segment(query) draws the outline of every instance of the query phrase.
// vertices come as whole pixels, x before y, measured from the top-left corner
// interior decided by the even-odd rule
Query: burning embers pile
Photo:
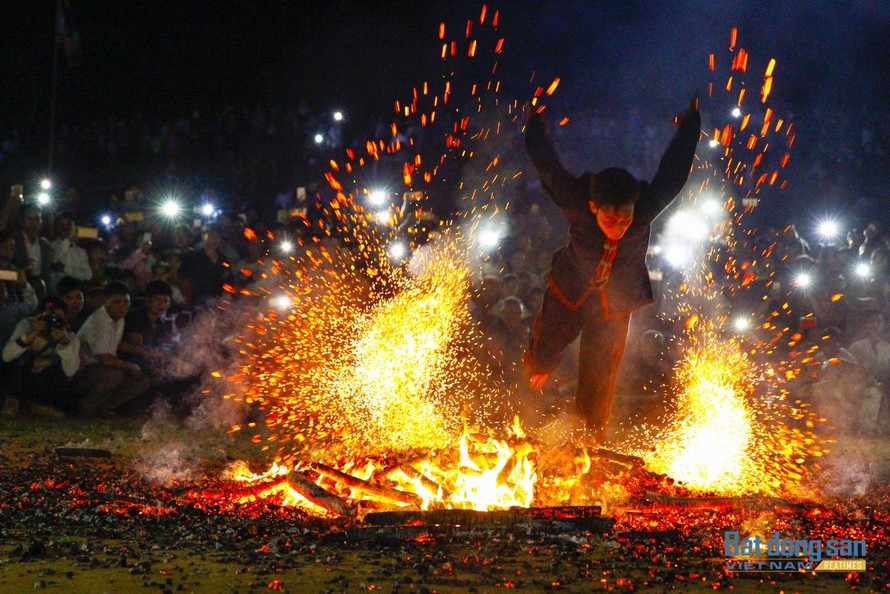
[[[508,438],[498,439],[489,434],[463,433],[458,447],[431,450],[420,456],[416,452],[387,455],[366,460],[360,466],[353,460],[342,463],[339,468],[319,462],[299,464],[294,468],[276,464],[263,475],[252,474],[244,463],[237,463],[229,468],[227,474],[232,481],[243,483],[248,487],[236,490],[236,498],[243,502],[264,497],[275,497],[283,505],[299,506],[310,512],[340,516],[362,515],[370,511],[453,509],[491,510],[532,506],[537,477],[534,463],[530,457],[534,449],[517,423]]]
[[[275,467],[259,476],[242,466],[231,477],[248,485],[237,489],[238,498],[275,497],[325,515],[362,516],[366,511],[389,508],[490,510],[529,506],[608,505],[652,491],[670,495],[800,495],[808,464],[822,454],[822,443],[813,430],[818,418],[801,405],[790,403],[785,383],[798,375],[803,360],[772,363],[778,343],[796,340],[770,316],[760,328],[773,334],[757,342],[722,334],[727,314],[720,312],[714,278],[693,266],[678,295],[678,312],[713,311],[713,328],[705,322],[690,324],[684,357],[677,370],[673,410],[658,428],[642,428],[616,451],[586,449],[568,438],[560,446],[528,437],[517,422],[505,428],[504,395],[477,355],[482,343],[468,311],[472,248],[483,211],[496,215],[498,179],[516,179],[518,172],[505,172],[497,156],[484,169],[494,176],[469,192],[491,194],[491,204],[466,209],[466,237],[456,228],[438,228],[439,241],[415,248],[413,257],[392,260],[384,247],[396,232],[374,225],[356,198],[369,191],[352,178],[366,160],[350,149],[342,166],[333,160],[327,179],[334,196],[325,208],[334,233],[347,238],[344,246],[320,240],[301,246],[298,254],[270,262],[262,290],[271,306],[238,341],[243,362],[225,377],[229,397],[260,411],[263,422],[234,426],[233,431],[253,430],[252,440],[274,454]],[[767,175],[764,154],[770,145],[790,148],[795,136],[790,127],[766,109],[759,135],[742,138],[750,119],[715,130],[711,140],[726,150],[714,164],[702,163],[722,188],[725,181],[754,195],[770,185],[784,186],[778,175],[789,155]],[[488,139],[489,130],[468,116],[449,131],[442,161],[411,158],[411,146],[384,147],[405,158],[404,181],[407,191],[434,183],[436,167],[464,141]],[[733,29],[730,46],[732,60],[726,89],[740,109],[744,106],[747,53],[737,45]],[[721,260],[728,287],[734,290],[752,282],[752,261]],[[740,214],[720,225],[729,245],[735,246]],[[426,97],[426,82],[411,104],[395,110],[406,117],[423,111],[416,103]],[[765,104],[772,84],[773,59],[766,68],[760,100]],[[379,160],[377,144],[369,143],[367,163]],[[708,68],[717,76],[716,57],[711,55]],[[733,199],[726,198],[727,211],[735,211]],[[707,175],[699,192],[712,185]],[[444,104],[452,84],[446,80]],[[722,87],[709,85],[708,96]],[[559,79],[545,91],[550,97]],[[689,305],[696,297],[705,307]]]
[[[253,336],[242,339],[248,359],[235,378],[243,389],[239,397],[265,412],[265,433],[257,432],[253,441],[279,444],[276,464],[266,473],[255,475],[242,463],[230,469],[228,478],[241,484],[231,496],[241,502],[267,498],[317,514],[363,518],[369,511],[466,509],[485,511],[536,506],[614,506],[629,498],[651,495],[797,495],[809,461],[821,455],[820,442],[812,431],[815,415],[786,405],[769,368],[754,364],[751,348],[710,328],[688,333],[690,344],[678,369],[675,408],[660,429],[643,430],[624,447],[626,453],[584,447],[568,439],[562,445],[545,445],[526,435],[518,420],[497,431],[498,396],[484,380],[485,372],[468,346],[474,339],[467,309],[468,274],[456,248],[443,248],[412,276],[394,276],[387,297],[367,298],[343,272],[350,267],[331,258],[330,275],[294,275],[301,282],[281,285],[295,305],[286,313],[273,310],[253,327]]]

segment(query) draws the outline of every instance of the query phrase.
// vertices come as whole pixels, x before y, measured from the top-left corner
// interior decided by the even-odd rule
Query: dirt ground
[[[886,491],[809,508],[777,511],[760,506],[736,509],[697,507],[656,511],[606,510],[616,523],[606,532],[520,526],[436,526],[390,529],[314,519],[294,509],[260,501],[239,505],[190,499],[185,495],[197,489],[221,487],[215,478],[228,460],[247,459],[259,469],[268,463],[253,445],[232,434],[223,438],[192,435],[189,451],[202,451],[201,465],[190,479],[164,483],[151,482],[146,476],[163,476],[140,419],[81,420],[19,417],[0,419],[0,592],[51,590],[73,592],[360,592],[497,592],[508,589],[525,590],[677,592],[728,590],[743,592],[878,592],[890,590],[890,556],[886,545],[890,513]],[[721,534],[757,519],[785,533],[803,529],[830,537],[841,534],[868,540],[868,571],[860,573],[731,573],[724,568]],[[58,447],[93,448],[110,452],[110,457],[59,456]]]

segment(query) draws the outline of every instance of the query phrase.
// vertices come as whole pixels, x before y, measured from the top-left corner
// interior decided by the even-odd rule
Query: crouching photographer
[[[78,337],[69,329],[66,321],[64,304],[53,296],[42,299],[35,316],[24,319],[17,324],[10,339],[3,348],[3,359],[10,368],[12,393],[18,396],[21,405],[35,414],[50,416],[62,416],[66,410],[71,410],[74,404],[70,388],[72,379],[80,365],[80,343]]]

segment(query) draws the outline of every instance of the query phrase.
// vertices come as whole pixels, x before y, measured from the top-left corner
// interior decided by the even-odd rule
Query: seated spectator
[[[32,304],[9,299],[8,283],[4,282],[0,282],[0,343],[4,344],[12,334],[14,328],[21,320],[30,315],[35,309]]]
[[[158,280],[166,282],[171,288],[172,295],[171,298],[173,307],[180,308],[185,304],[185,298],[182,292],[178,286],[178,267],[181,263],[178,255],[172,254],[166,259],[161,259],[156,262],[153,267],[153,280]],[[170,263],[174,261],[176,262],[175,266]]]
[[[526,294],[523,300],[526,306],[526,315],[529,322],[540,312],[543,302],[544,289],[541,287],[534,287]]]
[[[496,318],[493,310],[500,298],[500,281],[499,277],[492,275],[485,275],[476,289],[473,293],[469,307],[472,318],[478,325],[480,330],[485,330],[494,322]]]
[[[519,296],[520,284],[519,279],[516,274],[511,273],[502,274],[500,281],[501,295],[501,299],[512,296]]]
[[[64,314],[64,306],[60,300],[52,297],[42,300],[36,316],[23,319],[16,327],[3,349],[3,362],[13,363],[11,377],[7,378],[13,387],[11,391],[34,413],[61,416],[63,410],[71,410],[73,406],[71,379],[78,371],[80,364],[80,344],[77,336],[68,328]]]
[[[74,332],[78,331],[86,317],[84,314],[84,295],[80,281],[74,277],[64,276],[58,281],[56,291],[59,298],[64,306],[64,314],[69,328]]]
[[[530,267],[529,264],[528,252],[522,249],[515,248],[510,254],[508,258],[508,267],[510,273],[517,274],[528,272]]]
[[[184,280],[183,292],[191,308],[203,306],[209,299],[219,297],[222,293],[222,284],[231,282],[232,270],[223,253],[221,236],[218,230],[209,226],[204,233],[203,250],[195,251],[183,255],[181,274]]]
[[[75,378],[74,391],[79,398],[79,413],[86,416],[113,411],[146,393],[150,385],[150,381],[137,364],[120,358],[117,352],[123,336],[126,315],[131,307],[129,289],[125,283],[114,281],[105,286],[105,303],[89,316],[78,331],[78,336],[88,351],[89,362]]]
[[[111,280],[108,274],[107,267],[109,258],[108,255],[108,249],[104,242],[100,241],[95,241],[91,243],[87,249],[89,265],[91,270],[91,278],[86,288],[94,286],[103,286]]]
[[[181,224],[174,226],[172,234],[172,249],[181,254],[185,254],[191,252],[193,242],[192,231],[189,225]]]
[[[259,273],[263,270],[266,256],[268,255],[268,247],[263,239],[257,238],[246,243],[246,249],[247,255],[243,258],[239,260],[235,267],[237,276],[239,282],[239,286],[244,287],[257,281],[259,277]]]
[[[87,287],[83,290],[84,298],[84,303],[81,315],[85,320],[90,315],[104,305],[105,301],[105,284],[97,285],[91,281]]]
[[[812,393],[815,409],[820,415],[826,416],[835,428],[843,432],[859,430],[858,414],[861,397],[867,387],[864,369],[858,363],[855,356],[847,349],[843,347],[843,335],[841,329],[834,327],[828,327],[823,332],[820,347],[815,356],[816,361],[819,365],[818,381],[813,386]]]
[[[145,296],[145,306],[131,310],[125,319],[124,337],[119,347],[121,357],[135,362],[150,376],[155,386],[176,383],[195,375],[194,367],[174,355],[179,342],[179,332],[175,324],[175,318],[169,317],[167,313],[171,305],[172,289],[165,281],[155,280],[147,284]]]
[[[53,286],[64,276],[72,277],[81,281],[89,281],[92,277],[92,271],[89,265],[89,259],[86,251],[75,243],[74,234],[75,228],[72,216],[67,213],[60,213],[55,220],[56,239],[52,242],[53,256],[52,268]]]
[[[668,349],[667,339],[663,333],[655,329],[647,329],[640,336],[638,340],[629,340],[618,381],[619,385],[618,391],[638,398],[644,392],[656,387],[669,376],[674,364]]]

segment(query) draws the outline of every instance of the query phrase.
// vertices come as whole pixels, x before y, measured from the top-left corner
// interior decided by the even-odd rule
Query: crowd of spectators
[[[261,238],[276,225],[276,209],[289,205],[294,186],[320,179],[332,152],[364,143],[365,135],[345,139],[346,126],[303,105],[281,109],[258,104],[159,120],[113,118],[82,128],[65,127],[58,135],[57,157],[71,187],[56,210],[21,203],[12,195],[0,213],[0,338],[4,348],[3,381],[7,413],[18,403],[37,411],[92,415],[116,410],[163,392],[176,393],[194,383],[198,371],[175,360],[179,329],[222,296],[224,284],[236,290],[249,284],[269,246]],[[733,294],[723,294],[730,310],[744,313],[755,325],[768,320],[818,346],[825,367],[801,380],[801,393],[822,401],[828,382],[844,377],[845,427],[876,431],[886,424],[890,352],[881,323],[890,315],[890,242],[877,221],[860,230],[850,230],[843,242],[802,237],[795,229],[762,229],[743,243],[727,245],[717,236],[710,240],[725,256],[750,261],[751,280]],[[508,234],[486,259],[476,281],[471,309],[489,343],[488,361],[521,404],[539,412],[572,396],[572,356],[568,356],[543,395],[528,391],[520,361],[532,320],[543,298],[550,255],[565,241],[563,221],[538,188],[522,187],[506,212]],[[862,122],[842,110],[830,115],[812,114],[812,122],[845,130],[844,136],[808,132],[814,141],[799,140],[795,158],[809,183],[846,184],[867,195],[888,164],[887,117]],[[622,163],[643,176],[655,169],[662,140],[652,122],[634,110],[614,116],[593,112],[575,117],[575,125],[561,130],[565,142],[582,142],[570,135],[594,137],[601,153],[584,153],[584,163],[567,164],[578,171],[591,163]],[[658,400],[659,391],[643,388],[665,378],[676,360],[672,338],[684,331],[665,300],[635,315],[618,392]],[[156,178],[243,197],[212,216],[167,226],[147,215],[143,190],[130,181]],[[655,254],[650,263],[657,296],[676,292],[681,273]],[[15,163],[18,143],[13,135],[3,139],[5,163]],[[381,124],[366,132],[368,137],[387,137],[390,128]],[[423,149],[423,131],[407,129],[406,133]],[[807,288],[798,275],[806,271],[818,274]],[[244,227],[254,229],[258,241],[246,241]],[[98,222],[104,212],[112,213],[113,225]],[[857,373],[834,373],[845,364]],[[98,228],[97,237],[80,231]]]
[[[679,358],[689,320],[695,314],[717,321],[723,334],[739,336],[749,344],[772,345],[767,350],[771,361],[789,361],[798,375],[789,385],[795,397],[830,416],[841,431],[884,433],[890,426],[890,348],[884,323],[890,318],[890,238],[876,221],[861,229],[848,229],[843,237],[821,236],[815,228],[808,239],[796,227],[752,229],[733,240],[716,233],[694,248],[701,262],[675,262],[655,248],[647,259],[657,302],[634,314],[618,387],[618,415],[646,415],[652,420],[664,413],[670,394],[664,389]],[[549,256],[563,238],[558,212],[534,203],[530,209],[514,213],[508,225],[513,231],[489,257],[477,284],[471,311],[488,336],[493,363],[513,392],[517,409],[531,415],[566,406],[573,396],[577,350],[569,353],[543,394],[529,391],[520,360],[546,284]],[[667,212],[655,230],[655,247],[665,236]]]
[[[179,397],[197,384],[202,368],[178,355],[182,329],[196,316],[213,309],[227,290],[232,293],[253,283],[258,263],[266,255],[265,226],[257,220],[253,228],[261,236],[248,243],[244,233],[247,215],[235,220],[220,212],[202,224],[164,224],[151,218],[137,201],[129,205],[129,210],[101,231],[89,226],[91,219],[26,201],[13,190],[3,208],[0,235],[0,342],[4,345],[1,371],[5,414],[15,414],[22,407],[43,415],[75,414],[83,416],[140,410],[159,396]]]

